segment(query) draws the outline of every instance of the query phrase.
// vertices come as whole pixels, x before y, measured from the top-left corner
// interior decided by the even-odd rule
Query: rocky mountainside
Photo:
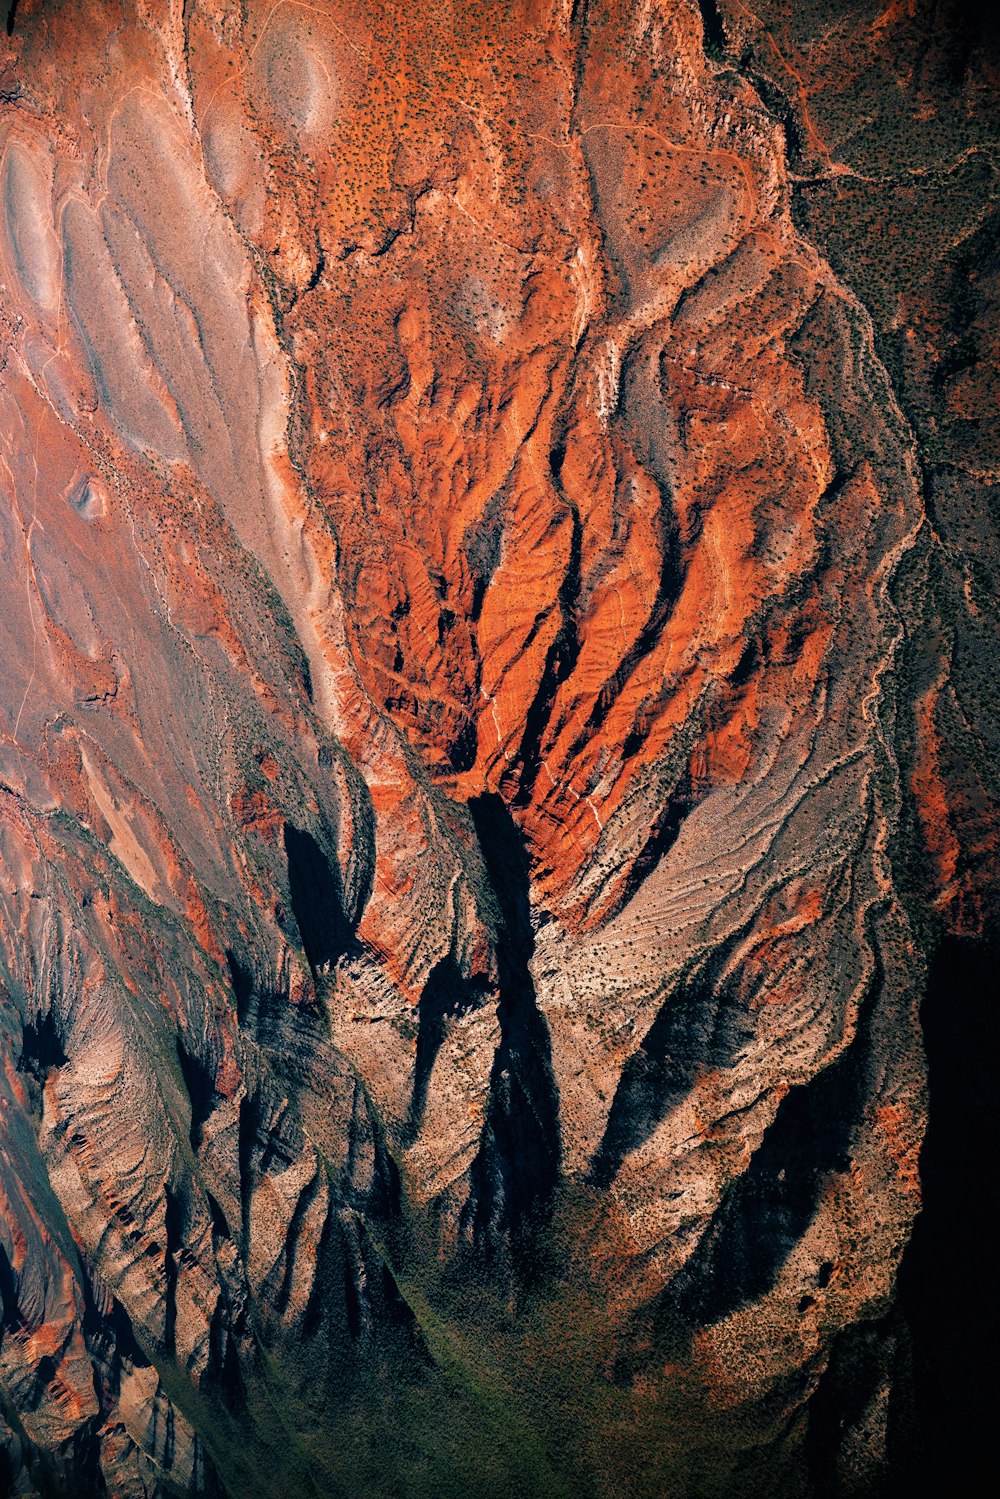
[[[994,1409],[997,1306],[988,1246],[991,1039],[998,912],[997,550],[1000,51],[988,11],[953,0],[760,0],[453,0],[20,0],[0,47],[0,1493],[78,1496],[808,1496],[889,1494],[921,1464],[955,1474]]]

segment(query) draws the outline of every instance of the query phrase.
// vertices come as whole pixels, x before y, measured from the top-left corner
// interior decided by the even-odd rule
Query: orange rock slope
[[[460,0],[448,7],[293,0],[20,0],[0,68],[0,889],[0,1487],[71,1494],[817,1493],[816,1452],[868,1484],[893,1467],[896,1272],[919,1204],[926,1075],[918,1019],[932,909],[983,922],[985,800],[950,769],[948,653],[934,631],[924,434],[886,370],[885,335],[817,226],[804,223],[799,168],[766,87],[768,19],[682,0]],[[848,1354],[860,1336],[874,1349],[829,1437]],[[831,145],[800,99],[809,147],[829,180]]]

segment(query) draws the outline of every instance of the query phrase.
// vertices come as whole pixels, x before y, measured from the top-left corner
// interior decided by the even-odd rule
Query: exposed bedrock
[[[25,1495],[527,1495],[816,1496],[885,1493],[921,1452],[936,1463],[979,1408],[970,1382],[957,1413],[941,1393],[963,1349],[947,1299],[930,1300],[951,1215],[963,1057],[948,1041],[941,985],[953,960],[975,990],[995,906],[995,707],[981,667],[994,631],[989,437],[996,72],[986,39],[959,56],[937,8],[865,10],[866,66],[847,77],[848,34],[823,3],[789,17],[687,0],[354,5],[264,0],[20,0],[0,55],[0,1492]],[[914,162],[885,165],[889,250],[856,200],[882,172],[868,124],[847,130],[852,87],[914,137]],[[954,227],[913,291],[902,272],[909,195],[920,188]],[[974,101],[959,121],[954,74]]]

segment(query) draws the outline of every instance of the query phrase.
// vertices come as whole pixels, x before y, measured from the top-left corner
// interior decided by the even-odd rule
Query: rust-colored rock
[[[865,59],[831,11],[678,0],[462,0],[449,7],[231,0],[25,1],[12,9],[0,79],[0,1062],[0,1486],[72,1494],[857,1494],[895,1482],[920,1425],[898,1276],[920,1203],[928,1076],[918,1016],[937,939],[983,941],[996,917],[995,710],[980,682],[992,619],[986,497],[995,481],[995,256],[973,274],[965,246],[995,215],[996,70],[986,36],[963,56],[971,125],[953,103],[953,31],[919,5],[869,16]],[[913,123],[938,110],[956,153],[901,164],[871,131],[846,132],[853,98],[879,98],[894,68]],[[905,281],[910,198],[926,190],[955,223],[956,242]],[[970,218],[967,174],[987,206]]]

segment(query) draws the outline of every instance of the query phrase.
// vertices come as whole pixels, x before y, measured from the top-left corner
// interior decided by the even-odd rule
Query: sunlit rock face
[[[0,1490],[23,1495],[803,1495],[879,1493],[919,1420],[897,1278],[920,1204],[927,1072],[918,1014],[938,928],[974,943],[995,910],[995,702],[981,682],[990,618],[989,433],[977,435],[995,375],[996,253],[960,297],[966,226],[988,241],[997,72],[978,32],[957,75],[972,102],[958,120],[950,24],[916,6],[864,11],[860,60],[830,5],[790,17],[686,0],[457,0],[450,6],[286,0],[24,0],[9,10],[0,95]],[[937,111],[951,130],[870,203],[880,138],[847,131],[850,98],[882,98],[890,78],[903,134]],[[953,216],[949,242],[912,288],[869,220],[896,242],[925,176]]]

